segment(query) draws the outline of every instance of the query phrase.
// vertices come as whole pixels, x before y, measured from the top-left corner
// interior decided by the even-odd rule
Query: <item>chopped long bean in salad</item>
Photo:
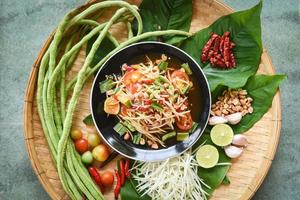
[[[169,66],[169,60],[172,59],[163,53],[159,59],[152,60],[145,54],[145,62],[129,65],[125,63],[121,67],[121,74],[117,75],[115,74],[107,76],[105,80],[100,83],[100,89],[102,93],[106,93],[107,97],[104,104],[104,111],[108,114],[117,116],[120,121],[113,129],[127,140],[131,140],[135,144],[147,145],[154,149],[161,147],[166,147],[166,141],[172,138],[176,139],[183,132],[188,133],[194,125],[191,114],[191,106],[189,102],[188,95],[193,86],[193,84],[189,76],[192,72],[188,64],[184,63],[180,66]],[[181,141],[187,139],[190,134],[186,134],[185,138],[179,137]]]

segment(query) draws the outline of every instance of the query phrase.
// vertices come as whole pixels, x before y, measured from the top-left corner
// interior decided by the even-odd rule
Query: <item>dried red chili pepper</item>
[[[129,166],[130,163],[128,162],[130,162],[129,159],[126,159],[125,164],[125,174],[128,179],[130,177]]]
[[[121,185],[122,187],[125,181],[125,168],[123,159],[121,159],[119,163],[120,167],[120,175],[121,181]]]
[[[116,200],[117,200],[120,192],[121,184],[120,176],[117,170],[115,170],[115,174],[117,179],[117,181],[114,191],[114,195]]]
[[[203,49],[202,50],[201,60],[203,63],[207,61],[209,58],[209,51],[211,48],[215,39],[218,35],[212,32],[211,37],[205,45]]]
[[[230,31],[225,31],[222,36],[220,36],[214,33],[211,34],[211,37],[205,45],[203,49],[202,48],[201,60],[203,63],[207,61],[209,61],[210,62],[212,67],[219,67],[223,69],[228,69],[236,66],[236,61],[233,54],[232,49],[234,48],[235,44],[231,41],[230,40]]]
[[[88,168],[89,173],[96,183],[100,188],[101,192],[104,193],[104,187],[101,181],[101,178],[96,168],[91,166],[91,167]]]

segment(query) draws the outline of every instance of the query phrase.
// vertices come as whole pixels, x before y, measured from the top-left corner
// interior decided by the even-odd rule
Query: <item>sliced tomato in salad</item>
[[[189,78],[187,74],[183,71],[180,68],[179,70],[175,70],[171,75],[171,78],[174,86],[179,89],[182,94],[184,94],[187,90],[189,86]]]
[[[176,118],[176,125],[178,128],[179,129],[182,131],[187,131],[191,129],[193,125],[193,121],[192,118],[191,113],[187,113],[182,117]]]
[[[142,77],[142,73],[138,71],[129,71],[131,72],[127,72],[125,73],[123,81],[125,85],[128,85],[137,83]]]
[[[109,114],[117,115],[118,114],[120,109],[120,105],[119,101],[115,98],[114,97],[110,97],[106,99],[104,103],[104,111]]]
[[[186,81],[189,81],[189,77],[188,76],[185,72],[180,69],[177,69],[179,70],[175,70],[171,75],[171,78],[174,79],[178,78],[179,79]]]

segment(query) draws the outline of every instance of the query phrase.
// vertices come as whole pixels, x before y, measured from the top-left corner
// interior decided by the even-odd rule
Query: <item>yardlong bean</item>
[[[38,77],[37,96],[38,111],[43,129],[52,155],[53,160],[56,164],[60,179],[65,190],[72,199],[81,199],[83,194],[89,199],[103,199],[103,196],[90,177],[88,172],[82,163],[80,157],[75,150],[72,142],[69,137],[74,111],[81,91],[85,83],[90,76],[98,70],[102,69],[103,65],[109,57],[122,48],[126,46],[149,37],[167,35],[182,35],[189,36],[189,33],[183,31],[173,30],[148,32],[142,34],[142,20],[137,10],[137,7],[121,1],[107,1],[105,2],[95,3],[80,13],[76,10],[72,11],[64,17],[58,27],[51,43],[41,61]],[[72,65],[83,45],[97,34],[99,34],[86,58],[84,63],[78,74],[68,83],[65,82],[66,70]],[[64,55],[58,60],[58,54],[62,39],[67,32],[74,25],[81,26],[84,28],[82,32],[88,27],[93,28],[75,43],[75,36],[71,36],[69,43],[65,47]],[[97,50],[106,36],[115,46],[115,49],[110,52],[99,62],[92,69],[90,66]],[[127,25],[128,33],[128,40],[120,44],[108,31],[113,24],[122,21]],[[114,6],[120,7],[109,21],[101,24],[91,19],[86,18],[95,12]],[[132,16],[136,18],[138,25],[137,36],[133,35],[130,21]],[[69,102],[66,101],[69,89],[74,86],[73,92]],[[60,93],[60,106],[57,105],[57,98]],[[130,15],[123,16],[129,11]]]

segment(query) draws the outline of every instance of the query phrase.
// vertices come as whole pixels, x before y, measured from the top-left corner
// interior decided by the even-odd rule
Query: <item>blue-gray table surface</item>
[[[31,67],[44,42],[66,12],[84,2],[84,0],[56,0],[52,1],[40,0],[1,0],[0,5],[0,129],[0,199],[28,199],[32,200],[49,199],[48,195],[39,182],[31,167],[25,147],[23,135],[23,118],[22,120],[24,94]],[[281,137],[277,153],[267,177],[255,195],[253,199],[292,200],[300,199],[300,90],[299,84],[300,74],[300,0],[294,0],[284,1],[280,0],[266,0],[263,7],[262,16],[263,43],[271,57],[277,73],[288,73],[288,80],[281,86],[282,104],[282,126]],[[238,1],[226,0],[225,2],[236,10],[249,8],[259,1],[256,0],[242,0]]]

